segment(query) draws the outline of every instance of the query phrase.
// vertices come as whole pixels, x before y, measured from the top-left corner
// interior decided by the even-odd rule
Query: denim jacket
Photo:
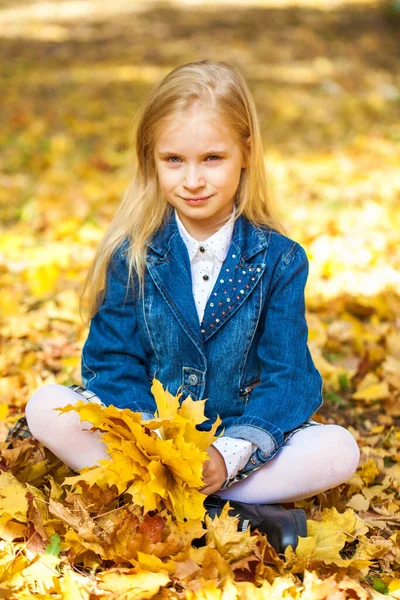
[[[156,408],[150,389],[154,376],[173,394],[183,392],[181,400],[188,395],[195,399],[207,399],[204,412],[209,419],[198,428],[207,430],[218,414],[223,421],[217,433],[251,441],[258,447],[243,471],[248,474],[272,458],[281,447],[287,434],[307,421],[322,403],[322,380],[313,363],[307,344],[307,327],[305,316],[304,289],[308,273],[308,258],[300,245],[267,226],[254,226],[242,215],[235,221],[230,249],[206,305],[203,321],[199,322],[193,296],[189,256],[172,213],[148,244],[143,296],[138,297],[137,286],[127,288],[128,266],[127,260],[128,238],[116,251],[108,267],[104,302],[91,321],[88,336],[82,351],[82,384],[97,395],[105,404],[153,414]]]

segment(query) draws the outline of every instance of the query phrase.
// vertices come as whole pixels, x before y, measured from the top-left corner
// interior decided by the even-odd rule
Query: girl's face
[[[155,145],[155,160],[159,183],[166,199],[177,211],[188,232],[197,240],[205,240],[224,224],[232,213],[235,193],[239,185],[241,170],[245,165],[241,149],[229,128],[209,112],[201,108],[171,119],[166,128],[161,131]]]

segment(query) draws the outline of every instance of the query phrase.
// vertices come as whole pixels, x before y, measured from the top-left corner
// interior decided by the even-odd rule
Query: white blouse
[[[191,265],[192,283],[193,294],[200,325],[202,321],[206,304],[211,293],[229,249],[232,238],[235,210],[225,225],[207,239],[201,242],[195,239],[189,234],[175,210],[175,216],[180,234],[187,248]],[[252,453],[257,449],[256,445],[246,440],[225,436],[217,439],[213,444],[222,455],[228,472],[227,481],[236,475],[247,463]]]

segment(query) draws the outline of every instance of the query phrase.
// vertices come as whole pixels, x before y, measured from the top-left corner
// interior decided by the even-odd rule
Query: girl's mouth
[[[199,205],[205,203],[205,201],[209,199],[212,196],[201,196],[203,197],[189,198],[183,198],[188,204],[193,205]]]

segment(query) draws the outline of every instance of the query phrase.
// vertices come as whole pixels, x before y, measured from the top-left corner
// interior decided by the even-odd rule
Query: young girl
[[[209,457],[203,470],[204,494],[222,502],[230,499],[241,514],[277,521],[267,505],[295,501],[321,492],[346,481],[356,469],[360,452],[351,434],[338,425],[321,425],[309,419],[321,404],[321,378],[308,351],[304,291],[309,266],[303,248],[284,235],[272,212],[268,196],[261,138],[256,110],[247,85],[238,71],[225,63],[206,60],[177,67],[153,90],[143,108],[136,137],[137,172],[99,248],[84,286],[90,300],[90,330],[82,352],[82,386],[48,385],[36,391],[26,406],[26,416],[32,435],[75,470],[92,465],[107,455],[104,444],[73,411],[62,415],[51,409],[82,399],[142,412],[145,419],[154,416],[155,404],[149,389],[154,375],[174,394],[179,390],[195,399],[206,399],[206,414],[211,422],[220,414],[222,436],[208,449]],[[296,545],[299,527],[292,535],[292,544]]]

